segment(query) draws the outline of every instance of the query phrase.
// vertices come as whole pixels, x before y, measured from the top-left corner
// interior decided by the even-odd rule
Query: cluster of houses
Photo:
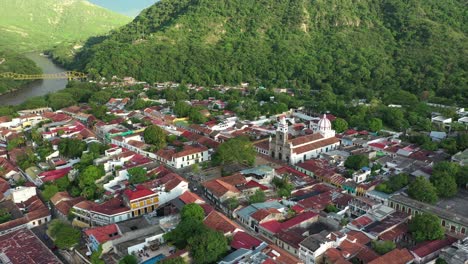
[[[402,142],[396,134],[383,135],[350,129],[338,135],[332,127],[332,122],[336,117],[330,114],[314,116],[295,110],[253,121],[242,120],[226,108],[226,103],[215,98],[189,101],[191,106],[204,106],[203,114],[210,120],[203,124],[192,124],[185,118],[175,116],[169,103],[138,110],[126,110],[133,100],[127,98],[112,98],[104,106],[117,118],[107,123],[91,115],[87,105],[74,106],[56,111],[44,108],[21,111],[16,118],[0,117],[0,246],[29,238],[27,258],[33,263],[46,263],[34,257],[38,250],[47,263],[61,263],[31,230],[48,224],[52,218],[58,218],[82,229],[85,247],[73,250],[87,264],[91,253],[99,250],[106,263],[116,263],[125,255],[135,255],[139,262],[179,256],[189,259],[189,253],[166,244],[163,235],[176,227],[180,219],[178,213],[185,204],[198,203],[205,212],[204,224],[229,237],[229,253],[218,263],[396,263],[427,263],[440,257],[450,263],[468,258],[467,236],[468,226],[468,211],[464,205],[468,197],[468,192],[464,190],[453,200],[431,206],[412,199],[401,190],[391,195],[377,191],[375,187],[393,175],[401,173],[429,178],[434,163],[451,158],[446,152],[422,150],[419,146]],[[93,160],[93,165],[102,167],[105,175],[94,182],[105,191],[100,199],[92,201],[65,191],[58,192],[45,202],[38,189],[65,177],[72,181],[81,177],[74,167],[81,158],[67,158],[60,154],[59,143],[66,138],[80,139],[87,144],[98,142],[109,146],[103,154]],[[228,176],[214,175],[203,177],[204,172],[193,172],[194,164],[206,168],[220,144],[240,135],[250,138],[257,153],[257,164],[252,167],[234,166],[228,170]],[[424,211],[437,215],[447,233],[443,239],[416,244],[410,235],[408,223],[413,216]],[[18,163],[24,154],[37,147],[24,136],[35,128],[43,141],[49,142],[54,150],[44,159],[21,169]],[[158,125],[171,139],[165,147],[154,151],[144,138],[144,130],[148,124]],[[343,165],[351,155],[362,155],[372,160],[370,164],[350,173]],[[397,247],[384,254],[378,254],[372,244],[391,240]],[[130,170],[134,168],[144,169],[146,179],[137,184],[130,183]],[[15,251],[1,246],[0,263],[5,259],[13,263],[19,257]],[[277,180],[283,180],[292,186],[289,194],[280,196]],[[466,166],[467,150],[451,157],[452,161]],[[265,194],[263,201],[251,202],[250,198],[259,192]],[[160,84],[162,90],[176,84]],[[124,83],[134,84],[134,80],[126,79]]]

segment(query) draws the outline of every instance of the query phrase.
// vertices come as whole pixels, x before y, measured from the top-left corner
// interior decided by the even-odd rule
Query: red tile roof
[[[335,137],[331,137],[331,138],[324,139],[316,142],[313,142],[303,146],[295,148],[293,150],[294,153],[299,154],[322,148],[340,142],[340,139],[339,139]]]
[[[180,194],[179,199],[186,204],[195,203],[204,203],[205,201],[200,197],[196,194],[189,191],[185,191],[181,196]]]
[[[65,176],[71,171],[71,167],[69,167],[65,168],[56,170],[48,171],[40,173],[39,176],[43,182],[47,182],[54,181],[61,178]]]
[[[142,185],[139,185],[133,190],[128,189],[124,191],[124,195],[127,197],[129,201],[139,200],[139,199],[150,196],[155,195],[156,193],[147,188]]]
[[[366,216],[361,216],[352,221],[351,224],[359,228],[362,228],[368,225],[373,222],[375,222],[372,219]]]
[[[236,229],[240,229],[238,225],[231,220],[229,219],[221,213],[220,213],[216,211],[212,211],[204,220],[204,224],[208,227],[221,232],[224,234],[233,233]]]
[[[120,237],[119,230],[118,226],[116,224],[112,224],[110,225],[97,227],[88,229],[83,232],[89,237],[90,236],[94,236],[95,239],[101,244],[106,242],[110,240],[113,240]]]
[[[457,239],[453,237],[449,236],[447,238],[440,240],[426,241],[419,244],[414,248],[411,251],[416,255],[422,258],[432,253],[440,250],[452,244],[457,241]]]
[[[382,256],[377,258],[367,264],[405,264],[413,260],[414,258],[412,254],[406,248],[398,249],[398,248],[389,252]]]
[[[408,232],[408,225],[406,224],[400,224],[394,228],[381,234],[379,237],[380,240],[384,240],[384,241],[388,240],[393,241],[399,237],[402,236]]]
[[[43,244],[39,238],[35,236],[33,232],[27,229],[22,229],[0,236],[0,253],[5,254],[8,259],[13,263],[18,264],[61,264],[62,262]]]
[[[281,212],[274,208],[269,208],[267,209],[260,209],[255,212],[252,215],[251,213],[251,218],[252,218],[258,221],[259,222],[263,220],[265,218],[271,214],[277,214]]]
[[[231,247],[237,249],[241,248],[248,249],[253,249],[259,246],[262,242],[262,241],[252,236],[247,233],[241,231],[237,232],[236,232],[232,238]]]
[[[293,227],[298,225],[310,219],[318,216],[319,215],[313,212],[306,212],[295,216],[295,217],[284,222],[280,223],[276,220],[274,220],[260,224],[260,226],[261,226],[266,229],[273,233],[277,233],[282,230],[286,230]]]
[[[258,188],[264,191],[269,189],[268,187],[262,184],[261,184],[254,180],[252,180],[250,181],[245,184],[245,188],[249,188],[247,189],[254,188]]]

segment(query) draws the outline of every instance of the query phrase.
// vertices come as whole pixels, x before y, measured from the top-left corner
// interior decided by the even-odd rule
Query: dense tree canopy
[[[144,182],[148,180],[147,173],[145,169],[141,167],[136,167],[128,169],[129,178],[129,182],[132,184],[136,184]]]
[[[391,0],[351,2],[341,0],[333,4],[325,1],[278,1],[233,0],[228,2],[210,1],[162,0],[142,12],[133,22],[103,38],[91,39],[76,57],[74,65],[87,71],[109,77],[113,75],[132,76],[151,83],[157,81],[174,81],[201,84],[238,84],[244,81],[255,85],[296,87],[324,91],[329,94],[322,98],[335,104],[333,93],[341,96],[362,98],[381,97],[386,104],[414,105],[419,99],[448,100],[464,104],[468,98],[466,90],[466,24],[463,1],[436,0],[414,1]],[[387,116],[387,120],[394,125],[404,127],[405,123]],[[395,116],[400,114],[398,109],[393,109]],[[255,108],[249,114],[255,115]]]
[[[420,242],[428,240],[434,240],[443,238],[445,233],[444,228],[442,227],[440,219],[436,216],[432,214],[428,214],[424,213],[425,214],[417,214],[410,222],[409,226],[409,230],[411,233],[413,238],[416,242]]]
[[[164,148],[166,144],[166,135],[163,129],[156,125],[150,125],[144,130],[143,134],[145,142],[146,143],[155,146],[156,150],[158,150]]]
[[[369,159],[367,156],[363,155],[350,155],[346,160],[344,166],[349,169],[359,170],[360,169],[364,167],[369,166]]]
[[[205,213],[202,207],[199,205],[195,203],[191,203],[184,206],[181,211],[181,219],[189,221],[189,220],[194,221],[201,222],[205,217]]]
[[[438,201],[437,191],[435,187],[427,180],[422,176],[420,176],[415,179],[409,186],[408,190],[408,194],[413,198],[420,201],[428,203],[433,204]]]
[[[341,118],[336,118],[332,123],[333,128],[337,133],[341,133],[348,129],[348,125],[347,121]]]
[[[55,219],[50,222],[48,228],[48,232],[53,239],[56,246],[62,249],[68,249],[78,244],[81,236],[81,231],[73,227],[69,224],[63,221]]]
[[[214,155],[213,159],[214,163],[219,164],[223,164],[236,163],[248,165],[253,165],[255,161],[256,153],[251,143],[248,138],[241,137],[237,137],[229,140],[221,144]]]

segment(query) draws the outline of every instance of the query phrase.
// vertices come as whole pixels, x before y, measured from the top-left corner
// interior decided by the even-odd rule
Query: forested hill
[[[3,51],[0,50],[0,72],[14,72],[28,74],[38,74],[42,72],[40,68],[31,60],[23,55],[12,51],[7,50]],[[31,81],[20,81],[8,79],[0,78],[0,94],[7,93],[5,92],[16,89]]]
[[[0,0],[0,50],[8,49],[18,51],[22,51],[41,50],[50,48],[59,43],[66,41],[71,41],[84,40],[91,36],[107,33],[111,30],[128,23],[131,19],[122,15],[117,14],[92,4],[84,0]]]
[[[462,0],[326,0],[163,0],[145,10],[131,23],[103,39],[90,41],[76,57],[74,66],[82,68],[91,74],[129,76],[148,81],[183,81],[201,84],[235,84],[246,82],[268,86],[285,86],[309,89],[328,89],[347,97],[364,97],[371,98],[401,88],[420,96],[439,96],[460,102],[467,101],[467,62],[468,54],[466,2]]]

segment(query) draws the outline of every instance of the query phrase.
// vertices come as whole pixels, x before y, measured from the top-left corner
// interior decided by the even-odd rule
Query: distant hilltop
[[[84,40],[91,36],[100,35],[108,32],[125,24],[131,20],[130,18],[105,9],[83,0],[0,0],[1,11],[0,12],[0,50],[9,49],[22,52],[25,51],[42,50],[49,49],[56,45],[65,41],[71,41]]]

